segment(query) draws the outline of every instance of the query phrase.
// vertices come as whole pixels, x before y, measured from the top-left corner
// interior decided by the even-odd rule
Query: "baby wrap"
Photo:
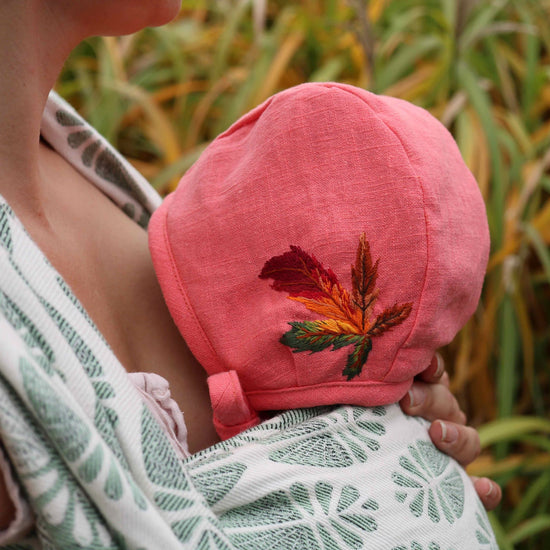
[[[0,437],[13,470],[36,517],[35,528],[25,541],[3,548],[86,549],[288,549],[325,550],[369,548],[395,550],[497,548],[486,515],[465,473],[454,461],[438,452],[429,441],[425,422],[404,416],[397,406],[375,408],[345,407],[288,411],[255,428],[182,461],[140,397],[121,366],[63,279],[31,240],[6,202],[0,198]],[[51,94],[42,129],[45,139],[123,208],[130,217],[145,226],[153,209],[160,203],[157,194],[113,150],[66,105]]]

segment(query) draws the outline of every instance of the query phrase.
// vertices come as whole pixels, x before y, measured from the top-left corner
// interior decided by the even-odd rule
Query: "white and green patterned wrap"
[[[404,416],[397,406],[371,408],[345,407],[288,411],[259,426],[183,461],[178,458],[168,438],[153,418],[121,366],[65,282],[36,247],[8,205],[0,197],[0,438],[36,518],[35,530],[24,541],[3,548],[83,549],[314,550],[360,549],[417,550],[497,549],[488,519],[463,469],[431,445],[424,422]],[[157,194],[69,107],[51,94],[44,118],[43,136],[138,222],[146,226],[150,212],[160,203]]]

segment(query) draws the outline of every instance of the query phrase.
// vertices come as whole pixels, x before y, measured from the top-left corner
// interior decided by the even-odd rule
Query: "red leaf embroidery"
[[[371,315],[379,293],[375,287],[378,274],[379,260],[372,262],[369,244],[364,233],[360,237],[355,264],[351,266],[352,291],[351,295],[340,283],[332,270],[324,268],[318,260],[304,251],[299,247],[291,245],[290,250],[279,256],[275,256],[266,262],[259,276],[263,279],[273,279],[272,289],[290,294],[288,298],[301,303],[309,310],[324,316],[329,320],[294,322],[289,323],[291,329],[283,335],[280,341],[297,352],[308,351],[312,353],[319,352],[332,346],[333,350],[353,344],[354,348],[349,355],[342,373],[349,380],[360,374],[372,348],[372,338],[378,336],[403,322],[409,315],[412,309],[412,303],[396,304],[387,308],[371,322]]]
[[[330,270],[325,270],[315,257],[307,254],[300,247],[291,245],[290,250],[279,256],[275,256],[266,262],[260,275],[262,279],[273,278],[272,286],[275,290],[288,292],[290,296],[300,296],[310,298],[315,298],[323,296],[328,288],[338,284],[336,275]]]

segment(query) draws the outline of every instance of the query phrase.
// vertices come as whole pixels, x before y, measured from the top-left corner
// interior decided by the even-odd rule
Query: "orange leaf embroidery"
[[[368,242],[364,233],[360,237],[355,264],[351,266],[352,291],[351,295],[339,282],[335,274],[329,269],[325,269],[315,257],[306,253],[299,247],[290,245],[290,250],[279,256],[275,256],[266,262],[259,276],[263,279],[273,279],[272,289],[289,293],[288,298],[301,303],[309,310],[324,316],[326,320],[295,322],[290,322],[291,329],[282,336],[280,341],[297,352],[308,351],[315,353],[331,347],[335,350],[350,345],[355,347],[349,355],[342,373],[349,381],[361,373],[372,347],[372,338],[378,336],[403,322],[409,315],[412,309],[412,303],[396,304],[387,308],[371,321],[372,312],[379,293],[375,287],[378,273],[379,259],[373,265]]]

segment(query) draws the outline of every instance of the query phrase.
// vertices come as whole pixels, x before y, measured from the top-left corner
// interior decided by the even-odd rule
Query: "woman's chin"
[[[121,0],[117,1],[109,0],[94,1],[86,0],[85,4],[75,8],[76,11],[72,20],[81,22],[85,32],[88,36],[95,35],[101,35],[112,36],[132,34],[146,27],[155,27],[163,25],[173,20],[179,13],[181,6],[181,0]],[[109,5],[104,7],[105,2]]]
[[[151,20],[152,21],[145,26],[152,26],[154,27],[163,25],[173,20],[178,14],[181,8],[181,0],[165,0],[161,2],[157,2],[157,6],[152,15]]]

